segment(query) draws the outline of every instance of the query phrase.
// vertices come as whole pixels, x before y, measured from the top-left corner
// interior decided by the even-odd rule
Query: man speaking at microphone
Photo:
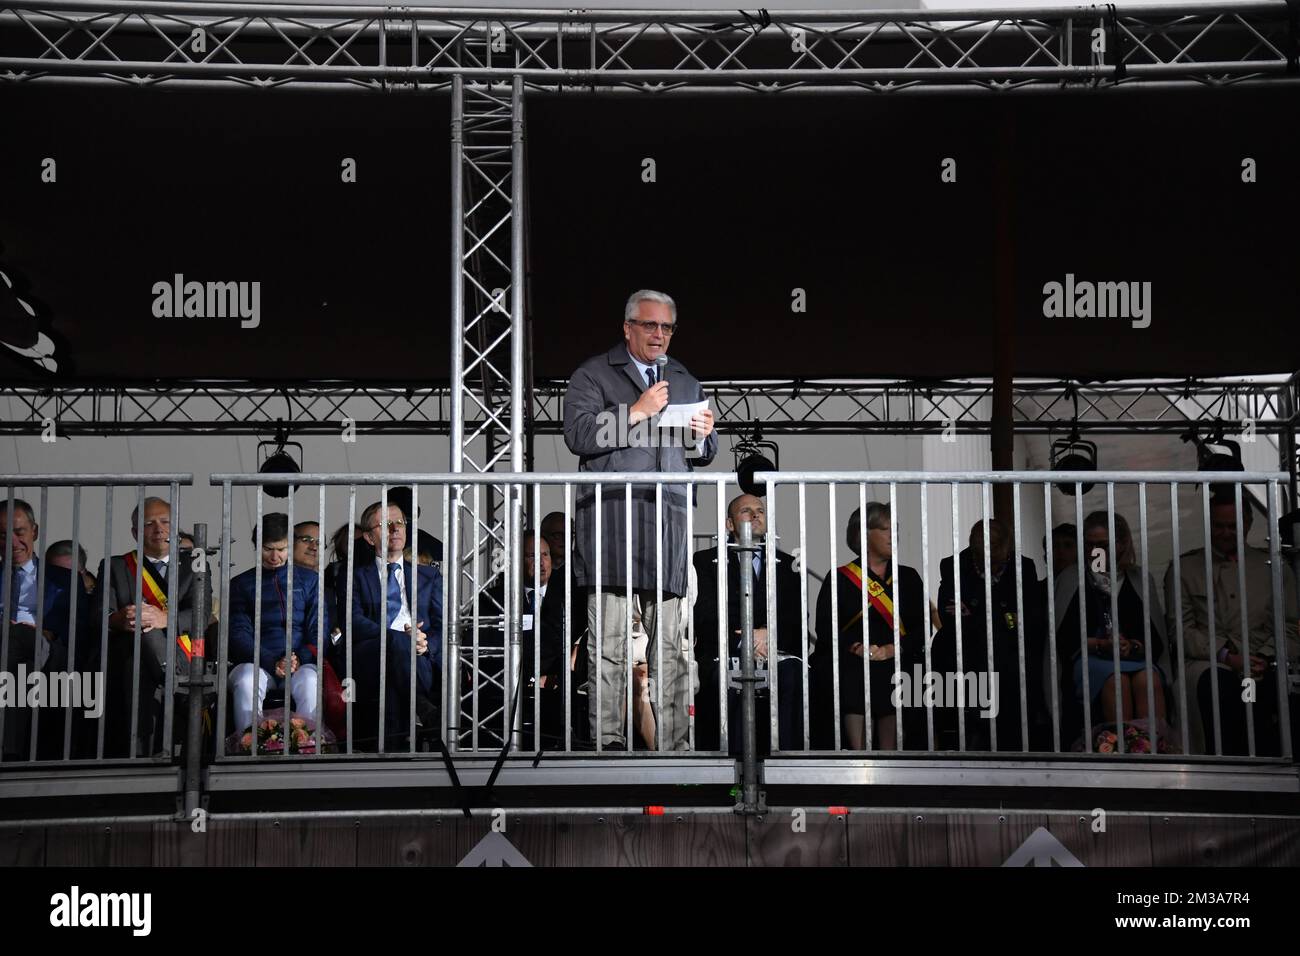
[[[600,548],[596,548],[595,486],[580,486],[576,502],[577,543],[574,555],[574,588],[584,588],[588,596],[588,696],[592,735],[606,749],[626,749],[627,595],[630,581],[633,604],[649,638],[647,653],[651,701],[656,710],[656,724],[664,750],[683,750],[689,747],[689,709],[692,688],[683,633],[688,578],[686,510],[694,501],[688,484],[663,485],[661,513],[662,537],[656,542],[656,498],[654,485],[633,486],[630,517],[631,567],[626,562],[628,523],[625,486],[616,484],[602,487]],[[564,403],[564,431],[567,447],[579,457],[580,472],[690,472],[696,464],[709,465],[718,451],[712,412],[705,406],[690,417],[688,429],[659,428],[659,415],[668,406],[702,402],[706,398],[701,384],[678,361],[667,358],[667,348],[677,327],[676,306],[670,295],[639,289],[626,302],[623,325],[624,342],[584,362],[571,377]],[[662,554],[661,590],[656,601],[656,551]],[[597,601],[601,610],[600,653],[596,650]],[[664,646],[656,647],[661,630]]]

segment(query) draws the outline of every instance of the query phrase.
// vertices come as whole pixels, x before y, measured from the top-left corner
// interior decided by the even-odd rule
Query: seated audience
[[[1165,577],[1166,610],[1171,635],[1175,630],[1180,597],[1184,647],[1189,745],[1194,753],[1215,753],[1212,680],[1218,680],[1222,754],[1248,755],[1246,705],[1242,699],[1244,678],[1255,679],[1254,723],[1256,754],[1274,756],[1281,754],[1275,611],[1271,567],[1266,551],[1248,546],[1242,554],[1237,547],[1237,507],[1233,491],[1216,491],[1210,502],[1210,534],[1215,632],[1211,641],[1208,603],[1210,594],[1203,547],[1180,555],[1179,579],[1175,578],[1172,562]],[[1287,658],[1293,664],[1300,659],[1300,644],[1297,640],[1296,586],[1290,567],[1282,565],[1284,635]],[[1243,540],[1249,535],[1253,513],[1248,504],[1242,512]],[[1243,598],[1247,617],[1247,632],[1243,635],[1241,621]],[[1241,570],[1245,578],[1245,595],[1240,593]],[[1292,721],[1296,723],[1297,707],[1291,707]],[[1294,729],[1292,740],[1300,740]]]

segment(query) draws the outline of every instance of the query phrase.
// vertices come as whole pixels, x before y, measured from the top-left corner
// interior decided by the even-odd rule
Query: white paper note
[[[690,428],[690,421],[692,417],[708,407],[708,399],[699,402],[679,404],[669,404],[661,411],[658,420],[659,428]]]

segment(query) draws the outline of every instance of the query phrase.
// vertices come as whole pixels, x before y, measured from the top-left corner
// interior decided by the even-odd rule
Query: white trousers
[[[273,677],[266,670],[249,663],[241,663],[234,668],[230,676],[234,697],[236,727],[249,728],[254,722],[253,712],[254,698],[254,674],[257,678],[256,704],[259,715],[269,687],[282,688],[286,681],[282,678]],[[293,710],[297,715],[315,721],[318,687],[318,676],[315,664],[302,665],[292,676],[292,696]]]

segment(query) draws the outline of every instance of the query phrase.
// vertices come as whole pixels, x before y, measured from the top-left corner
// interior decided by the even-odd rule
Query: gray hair
[[[11,499],[15,515],[22,514],[26,516],[28,523],[34,527],[38,526],[33,508],[27,501],[16,497]],[[6,514],[10,501],[0,502],[0,511]]]
[[[145,512],[151,504],[158,503],[167,506],[169,514],[171,510],[170,503],[165,499],[155,496],[145,497],[144,504]],[[137,506],[132,512],[131,519],[133,527],[138,527],[139,507]]]
[[[676,305],[672,297],[664,293],[653,290],[642,289],[633,293],[627,300],[624,318],[625,322],[636,320],[638,316],[640,303],[644,301],[650,301],[660,303],[669,307],[673,324],[677,323],[677,310]]]
[[[50,545],[45,551],[45,559],[48,564],[53,558],[66,556],[71,558],[72,552],[72,540],[61,540]],[[87,554],[84,548],[78,545],[79,569],[84,569],[87,563]]]

